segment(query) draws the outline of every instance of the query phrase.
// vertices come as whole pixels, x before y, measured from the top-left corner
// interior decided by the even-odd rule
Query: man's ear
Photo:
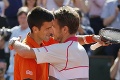
[[[63,30],[64,33],[68,33],[69,31],[68,27],[66,25],[65,27],[64,25]]]
[[[35,25],[32,29],[35,34],[38,30],[38,29]]]

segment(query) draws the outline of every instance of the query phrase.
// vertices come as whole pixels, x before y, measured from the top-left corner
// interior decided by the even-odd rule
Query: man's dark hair
[[[34,8],[28,13],[28,15],[27,19],[29,27],[31,30],[32,33],[32,27],[35,26],[39,28],[37,29],[40,29],[44,22],[50,22],[55,19],[54,18],[54,17],[52,13],[46,9],[39,6],[38,6]]]
[[[17,13],[17,16],[19,16],[24,13],[24,14],[28,15],[27,14],[29,10],[28,11],[28,7],[23,7],[19,8],[19,9]]]
[[[78,13],[71,7],[67,6],[64,6],[60,8],[54,12],[55,19],[59,20],[58,21],[58,23],[61,28],[65,26],[67,26],[69,29],[69,33],[72,34],[76,33],[78,29],[79,25],[79,21],[80,21]]]

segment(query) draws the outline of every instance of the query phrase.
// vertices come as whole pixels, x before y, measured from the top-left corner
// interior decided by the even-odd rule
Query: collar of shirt
[[[69,37],[69,38],[65,40],[65,42],[70,41],[77,41],[79,39],[77,37],[73,36],[71,37]]]
[[[27,44],[28,43],[29,43],[31,47],[35,47],[36,48],[44,46],[44,45],[43,41],[41,44],[39,44],[35,41],[34,40],[34,39],[29,36],[29,32],[25,40]]]

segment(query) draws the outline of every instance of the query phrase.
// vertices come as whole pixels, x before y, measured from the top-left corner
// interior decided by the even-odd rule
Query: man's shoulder
[[[32,48],[36,47],[40,47],[40,45],[36,42],[28,35],[26,37],[22,42],[22,43],[27,45]]]
[[[22,42],[22,43],[27,45],[31,47],[33,46],[28,42],[29,41],[25,38]]]
[[[46,46],[57,43],[59,42],[53,39],[55,38],[52,37],[48,40],[50,41],[43,41],[43,42]]]

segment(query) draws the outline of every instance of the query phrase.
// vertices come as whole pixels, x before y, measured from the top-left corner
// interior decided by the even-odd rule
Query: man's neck
[[[75,36],[75,34],[70,34],[65,36],[64,36],[61,43],[65,42],[68,38]]]
[[[37,35],[36,37],[35,34],[31,33],[29,35],[37,44],[41,44],[42,42],[42,40],[38,39]]]
[[[28,26],[21,26],[21,30],[24,30],[28,28]]]

